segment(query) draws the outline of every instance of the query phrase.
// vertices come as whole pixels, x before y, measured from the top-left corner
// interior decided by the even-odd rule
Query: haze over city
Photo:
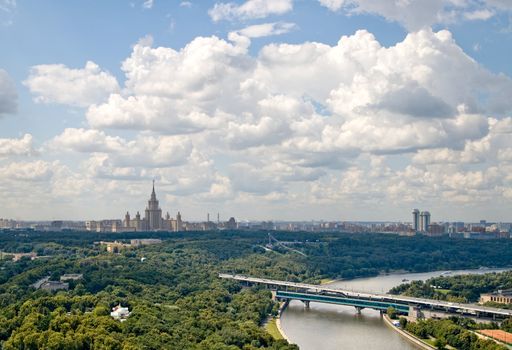
[[[428,1],[312,0],[185,1],[59,2],[0,0],[0,179],[0,217],[31,220],[117,218],[144,208],[155,180],[161,207],[175,215],[179,210],[188,220],[203,219],[207,212],[237,219],[328,220],[410,220],[412,208],[428,208],[436,220],[511,221],[512,201],[512,51],[512,2],[505,0]]]

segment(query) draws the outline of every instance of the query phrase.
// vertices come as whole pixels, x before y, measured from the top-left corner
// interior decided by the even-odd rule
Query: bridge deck
[[[406,304],[401,304],[390,302],[385,302],[350,298],[339,296],[334,296],[311,294],[307,293],[291,292],[278,290],[276,293],[276,297],[280,299],[292,299],[304,301],[308,301],[325,303],[351,306],[363,308],[369,308],[384,311],[388,309],[388,307],[392,307],[401,313],[409,313],[409,306]]]
[[[416,307],[429,309],[433,308],[455,313],[477,315],[481,314],[493,316],[497,316],[501,318],[508,317],[512,317],[512,310],[487,307],[481,305],[473,304],[454,303],[443,301],[394,295],[351,291],[317,285],[275,280],[262,278],[258,278],[241,275],[224,274],[220,273],[219,278],[231,279],[243,282],[263,284],[279,289],[278,287],[290,288],[296,291],[306,292],[309,295],[322,295],[327,294],[339,297],[343,297],[361,300],[370,300],[374,302],[378,301],[388,303],[404,304]]]

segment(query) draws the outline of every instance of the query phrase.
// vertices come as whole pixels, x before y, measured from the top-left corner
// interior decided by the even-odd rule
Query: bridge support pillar
[[[364,307],[356,307],[358,306],[355,307],[356,309],[357,314],[361,314],[361,312],[363,308]]]
[[[276,301],[276,290],[272,290],[271,293],[273,302],[274,301]]]
[[[408,316],[413,320],[420,319],[421,317],[421,311],[417,308],[412,305],[409,306],[409,311]]]
[[[304,307],[307,309],[311,308],[310,307],[310,301],[305,300],[301,301],[304,303]]]

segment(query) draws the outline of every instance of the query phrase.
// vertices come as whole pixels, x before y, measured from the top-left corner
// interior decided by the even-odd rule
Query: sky
[[[144,211],[154,178],[161,208],[173,216],[180,210],[184,220],[206,220],[206,213],[239,220],[411,220],[411,209],[430,210],[433,221],[512,221],[512,0],[166,0],[96,1],[0,0],[0,218],[27,220],[91,220],[123,217],[126,211]]]

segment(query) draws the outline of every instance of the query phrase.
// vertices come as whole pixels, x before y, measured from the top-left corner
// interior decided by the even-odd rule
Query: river
[[[398,333],[386,326],[377,310],[364,309],[359,316],[353,307],[324,304],[311,302],[309,310],[305,308],[301,301],[292,301],[281,317],[281,327],[291,341],[299,346],[301,350],[358,350],[362,349],[391,350],[417,350],[417,347],[401,337]],[[329,286],[342,289],[380,293],[385,293],[393,287],[401,284],[404,279],[409,281],[426,279],[443,275],[449,276],[467,274],[478,274],[503,271],[507,269],[480,269],[478,270],[462,270],[449,272],[439,271],[426,273],[392,274],[374,277],[332,282]]]

